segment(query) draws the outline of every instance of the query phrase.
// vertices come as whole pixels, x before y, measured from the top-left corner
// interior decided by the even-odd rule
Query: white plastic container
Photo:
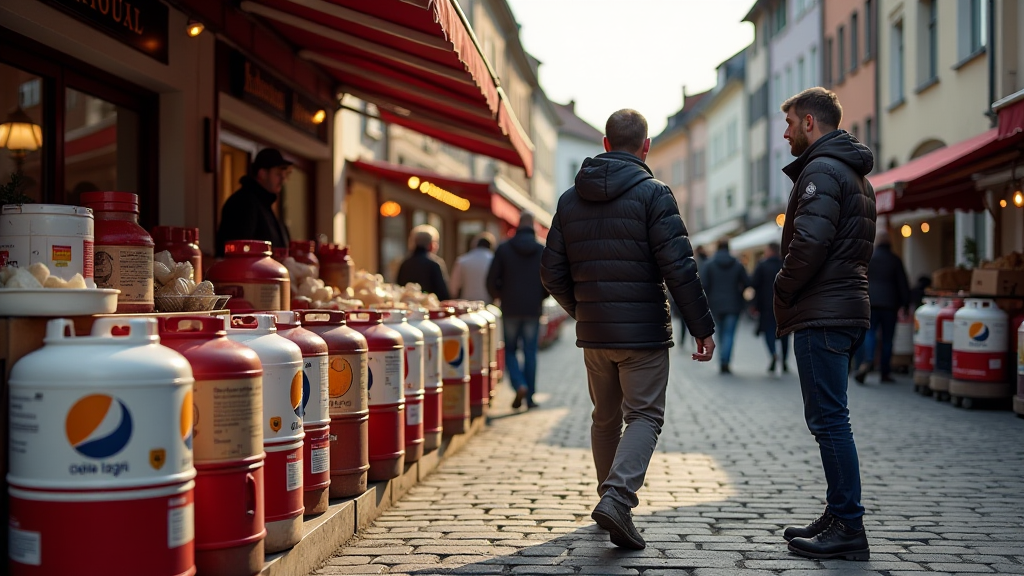
[[[983,382],[1007,382],[1007,355],[1009,343],[1008,324],[1008,316],[990,299],[968,298],[954,316],[953,366],[952,371],[953,379]]]
[[[406,426],[405,435],[406,463],[418,461],[424,451],[424,397],[425,393],[424,360],[425,337],[423,332],[409,324],[407,310],[387,309],[381,311],[385,325],[401,334],[404,345],[404,387]]]
[[[84,276],[88,287],[95,288],[94,275],[94,217],[91,209],[77,206],[46,204],[3,205],[0,221],[0,266],[5,260],[9,264],[24,268],[38,262],[45,264],[53,275],[69,281],[76,273]]]
[[[936,319],[942,307],[937,297],[926,297],[922,305],[914,312],[914,331],[913,335],[914,373],[915,385],[928,385],[928,379],[934,368],[934,358],[936,339]]]

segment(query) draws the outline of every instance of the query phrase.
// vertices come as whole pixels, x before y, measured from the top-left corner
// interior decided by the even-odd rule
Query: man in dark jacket
[[[876,246],[868,267],[868,284],[871,308],[870,327],[866,334],[864,341],[855,358],[856,362],[859,366],[854,377],[857,382],[863,384],[867,375],[873,370],[875,352],[878,346],[877,333],[881,333],[880,367],[881,371],[881,383],[895,383],[891,375],[891,362],[894,336],[900,308],[906,310],[910,303],[909,288],[905,270],[901,258],[892,252],[890,235],[885,231],[879,231],[876,238]]]
[[[750,284],[746,270],[740,262],[730,254],[728,238],[718,241],[716,253],[701,268],[702,281],[719,335],[719,345],[721,349],[719,354],[720,372],[724,374],[731,373],[730,364],[736,329],[740,314],[743,310],[745,304],[743,292]]]
[[[611,541],[619,547],[642,549],[646,544],[632,522],[631,509],[638,505],[636,491],[641,488],[663,424],[669,365],[668,349],[673,343],[666,283],[696,343],[695,361],[712,360],[714,325],[677,204],[669,187],[655,179],[644,161],[650,146],[645,118],[634,110],[625,109],[612,114],[606,124],[605,153],[585,160],[572,187],[560,197],[542,260],[541,277],[545,287],[576,322],[577,346],[582,347],[593,404],[591,438],[601,500],[591,515],[600,526],[610,532]]]
[[[794,332],[794,346],[804,403],[805,419],[819,446],[827,485],[826,508],[821,517],[805,527],[790,527],[783,532],[791,551],[807,557],[867,560],[870,554],[862,519],[861,488],[858,457],[850,425],[847,395],[849,362],[870,324],[867,272],[875,231],[874,192],[866,177],[874,165],[871,151],[839,127],[843,109],[834,93],[816,86],[793,96],[781,105],[788,125],[784,135],[797,159],[782,170],[794,181],[787,208],[782,237],[783,266],[775,282],[775,310],[779,337]]]
[[[273,204],[277,201],[290,167],[292,163],[284,159],[278,150],[271,148],[265,148],[258,153],[250,167],[249,174],[240,179],[241,187],[228,198],[221,211],[220,225],[216,233],[215,249],[218,256],[223,256],[225,243],[232,240],[259,240],[270,241],[274,248],[287,248],[289,244],[289,234],[287,229],[274,213]]]
[[[778,243],[773,242],[768,244],[764,257],[755,268],[751,281],[754,292],[753,307],[758,314],[759,330],[763,335],[771,360],[768,372],[775,373],[779,358],[776,342],[781,340],[781,364],[783,372],[788,372],[787,360],[789,345],[789,335],[777,338],[776,333],[777,325],[773,306],[774,302],[774,284],[776,277],[782,266],[782,260],[779,255],[780,247]]]
[[[496,250],[487,275],[487,288],[492,297],[500,300],[505,345],[506,361],[510,382],[516,393],[512,408],[519,409],[525,399],[528,408],[535,408],[536,375],[539,327],[543,301],[548,295],[540,280],[540,267],[544,246],[536,240],[533,213],[522,212],[515,237],[501,244]],[[521,368],[517,354],[521,344],[523,352],[523,363]]]
[[[403,286],[408,283],[419,284],[423,292],[435,294],[442,301],[450,298],[448,287],[448,274],[444,260],[436,255],[439,245],[439,234],[436,228],[426,223],[413,228],[410,234],[409,241],[411,253],[400,265],[396,278],[396,284]]]

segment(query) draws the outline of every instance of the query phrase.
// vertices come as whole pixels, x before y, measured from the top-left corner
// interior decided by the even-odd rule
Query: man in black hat
[[[265,148],[257,154],[250,167],[249,174],[240,179],[241,186],[225,203],[222,209],[220,223],[216,236],[216,252],[218,256],[223,256],[225,243],[232,240],[261,240],[270,241],[275,248],[286,248],[289,244],[289,233],[283,223],[279,221],[272,208],[273,204],[277,201],[292,162],[287,161],[277,149]]]

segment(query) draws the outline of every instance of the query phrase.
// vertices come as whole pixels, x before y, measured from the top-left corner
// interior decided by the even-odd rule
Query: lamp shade
[[[41,127],[37,124],[19,107],[14,110],[0,126],[0,147],[16,151],[35,151],[42,147],[42,136]]]

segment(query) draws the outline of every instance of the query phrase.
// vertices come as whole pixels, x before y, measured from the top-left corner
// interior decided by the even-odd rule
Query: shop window
[[[279,202],[283,221],[288,229],[291,238],[307,240],[313,239],[310,234],[309,225],[310,186],[308,174],[298,166],[294,166],[289,169]]]
[[[65,202],[77,205],[79,195],[83,192],[103,190],[116,190],[137,192],[138,140],[138,117],[136,113],[102,99],[68,88],[65,95],[66,102],[75,102],[73,106],[66,106],[64,129]]]
[[[42,200],[41,188],[44,148],[48,143],[43,140],[44,117],[40,94],[41,78],[16,68],[0,64],[0,147],[0,186],[8,185],[15,173],[19,174],[20,184],[17,192],[37,203]]]
[[[394,282],[401,263],[408,254],[408,234],[412,227],[407,227],[407,221],[405,213],[401,213],[393,217],[381,218],[381,260],[383,264],[383,271],[386,281]]]

